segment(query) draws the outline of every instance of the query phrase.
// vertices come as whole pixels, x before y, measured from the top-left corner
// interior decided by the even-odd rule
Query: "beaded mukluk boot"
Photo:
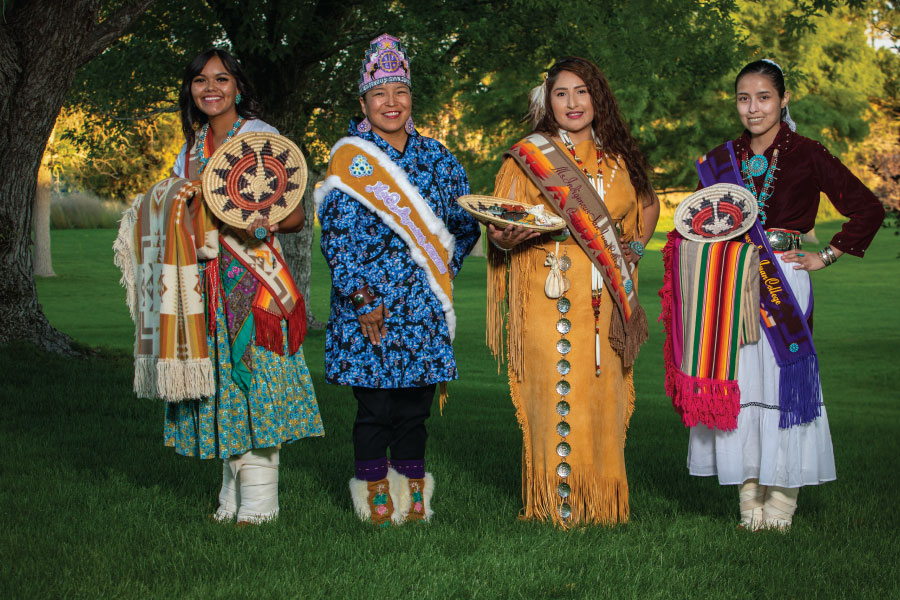
[[[408,521],[426,522],[430,520],[434,513],[430,506],[434,488],[434,479],[431,474],[425,472],[425,459],[391,459],[391,466],[408,479],[410,503],[410,507],[406,517]]]
[[[410,506],[409,486],[407,478],[401,475],[392,469],[388,469],[385,477],[374,481],[370,481],[354,478],[350,480],[349,485],[352,501],[358,517],[362,520],[371,522],[380,527],[386,527],[392,524],[399,525],[405,520]]]
[[[428,522],[432,517],[434,512],[431,508],[431,500],[434,489],[434,479],[431,473],[425,473],[423,478],[408,480],[410,491],[411,506],[406,520],[413,521]]]

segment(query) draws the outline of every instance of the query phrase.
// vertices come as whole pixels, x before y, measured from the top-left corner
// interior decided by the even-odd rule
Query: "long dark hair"
[[[188,151],[193,146],[195,139],[195,128],[208,123],[208,118],[194,103],[191,92],[191,86],[193,79],[201,73],[206,64],[213,56],[217,56],[222,62],[227,72],[235,78],[237,90],[242,96],[241,103],[236,105],[237,114],[245,119],[253,119],[260,118],[261,108],[255,97],[253,88],[237,60],[227,51],[216,48],[212,48],[195,57],[188,65],[184,72],[179,98],[182,128],[187,143]]]
[[[629,129],[621,115],[615,98],[605,77],[599,68],[591,61],[577,57],[565,57],[556,62],[550,69],[545,83],[544,102],[545,109],[543,118],[534,126],[535,131],[556,136],[560,127],[556,121],[551,106],[551,92],[559,75],[564,71],[572,72],[584,81],[590,94],[594,114],[592,124],[592,129],[600,142],[604,151],[619,155],[624,159],[632,183],[638,195],[644,198],[652,198],[656,195],[648,177],[649,164],[630,133]]]

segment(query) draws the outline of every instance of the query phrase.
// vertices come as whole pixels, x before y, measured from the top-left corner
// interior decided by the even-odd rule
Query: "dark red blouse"
[[[805,233],[814,227],[821,191],[825,194],[840,213],[849,219],[830,242],[834,247],[861,258],[884,220],[885,211],[877,197],[848,169],[820,143],[792,132],[783,122],[774,142],[764,153],[771,166],[773,151],[779,149],[774,180],[774,189],[765,209],[767,217],[765,227],[797,230]],[[749,134],[746,130],[733,144],[739,163],[745,157],[753,157]],[[761,190],[765,178],[765,174],[753,178],[757,191]]]

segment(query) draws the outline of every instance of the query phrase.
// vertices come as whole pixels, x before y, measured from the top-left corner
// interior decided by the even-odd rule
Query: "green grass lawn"
[[[429,526],[375,530],[360,523],[352,513],[346,483],[352,475],[351,426],[356,406],[349,391],[323,382],[323,331],[311,331],[304,345],[326,427],[325,438],[296,442],[282,452],[279,520],[271,525],[240,530],[211,522],[221,471],[220,462],[181,458],[162,446],[162,403],[136,399],[131,391],[133,331],[111,255],[113,230],[66,230],[53,233],[54,268],[60,276],[38,282],[40,301],[53,324],[85,345],[103,347],[93,358],[61,358],[18,346],[1,347],[4,411],[0,424],[0,552],[0,584],[4,597],[203,598],[711,598],[898,597],[900,593],[900,466],[900,404],[896,387],[900,283],[899,239],[883,230],[864,261],[846,256],[835,267],[813,274],[816,288],[816,338],[839,475],[837,482],[802,490],[793,530],[788,534],[737,531],[737,491],[708,478],[690,478],[684,467],[688,434],[663,393],[662,330],[658,322],[662,235],[658,234],[642,264],[641,291],[653,327],[636,365],[637,406],[626,446],[632,517],[629,525],[560,531],[549,525],[519,522],[521,440],[505,382],[483,344],[485,259],[469,259],[456,283],[458,326],[456,349],[462,378],[451,385],[449,406],[430,420],[429,469],[436,475],[435,522]],[[327,316],[329,276],[321,257],[314,267],[310,307],[321,320]],[[837,224],[825,223],[816,230],[823,241],[836,232]]]

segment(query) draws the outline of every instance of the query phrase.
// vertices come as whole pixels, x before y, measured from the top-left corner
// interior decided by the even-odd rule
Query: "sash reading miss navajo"
[[[769,243],[761,224],[757,220],[751,229],[743,236],[745,242],[757,246],[760,258],[759,266],[761,298],[760,309],[760,321],[780,369],[779,382],[779,400],[780,416],[779,427],[784,428],[813,421],[821,414],[819,391],[820,387],[818,363],[812,336],[802,310],[789,287],[782,285],[784,278],[780,265]],[[719,183],[728,183],[744,185],[731,141],[712,150],[697,162],[697,170],[703,187]]]
[[[533,133],[512,147],[506,154],[512,157],[563,219],[574,238],[600,273],[617,307],[610,324],[609,339],[611,346],[622,357],[625,368],[631,366],[649,333],[645,313],[639,302],[631,274],[633,269],[625,260],[612,219],[597,191],[577,165],[547,137],[538,133]]]
[[[432,210],[415,185],[410,182],[404,171],[373,143],[353,136],[342,139],[333,147],[326,180],[314,195],[319,206],[329,191],[336,188],[349,195],[375,214],[406,243],[413,261],[425,272],[430,288],[441,303],[451,340],[455,337],[456,318],[452,302],[452,279],[449,264],[454,252],[455,238],[443,222]]]

